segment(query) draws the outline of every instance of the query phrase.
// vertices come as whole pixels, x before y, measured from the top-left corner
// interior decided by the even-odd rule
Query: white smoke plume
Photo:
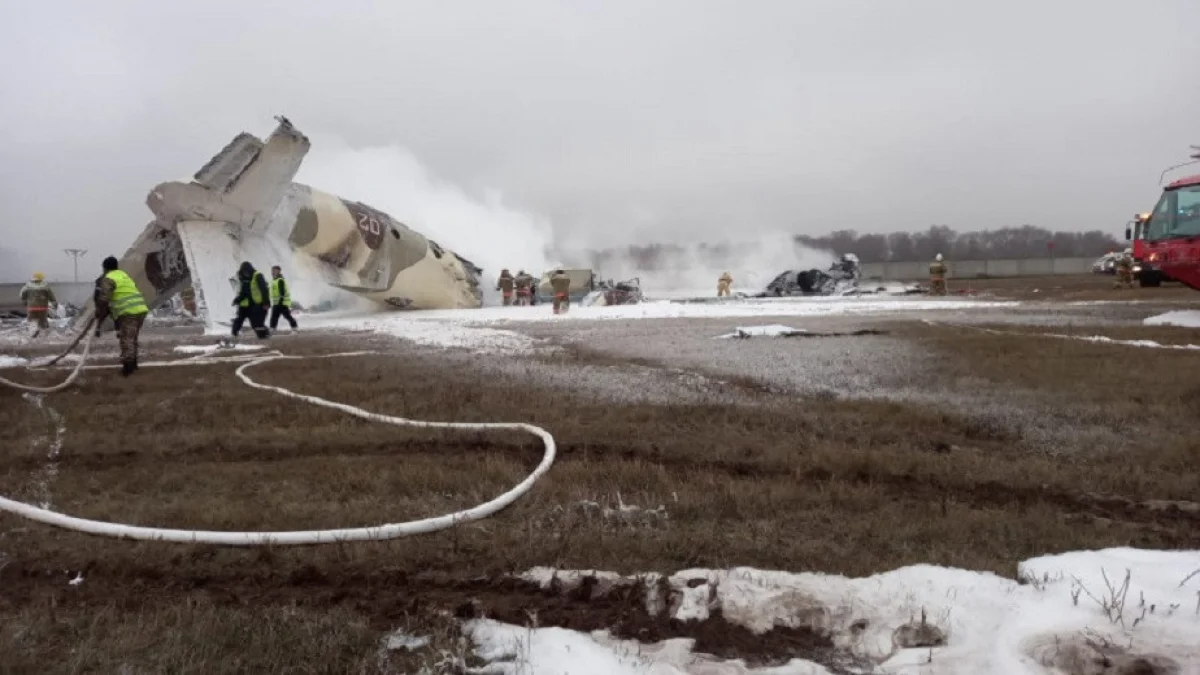
[[[552,237],[552,229],[548,219],[505,205],[499,191],[489,190],[479,198],[470,195],[460,187],[435,176],[408,149],[393,145],[354,148],[337,139],[321,135],[321,144],[314,144],[295,181],[377,208],[484,269],[481,281],[485,304],[498,304],[495,282],[502,268],[507,268],[515,274],[520,268],[539,276],[548,265],[544,252]]]
[[[640,279],[643,292],[649,296],[695,295],[704,296],[716,294],[718,277],[727,270],[734,279],[733,288],[738,291],[751,292],[761,291],[778,273],[791,269],[827,269],[840,253],[809,248],[796,243],[790,233],[772,233],[744,241],[701,243],[676,246],[665,244],[653,255],[646,255],[646,245],[609,249],[605,251],[574,251],[564,254],[564,260],[573,265],[591,266],[602,279],[624,280],[636,277]]]

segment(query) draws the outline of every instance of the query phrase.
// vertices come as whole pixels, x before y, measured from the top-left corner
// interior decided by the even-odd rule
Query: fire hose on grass
[[[66,379],[60,384],[48,387],[40,387],[22,384],[0,377],[0,383],[21,391],[32,393],[54,393],[64,390],[75,382],[87,361],[90,351],[93,334],[90,330],[95,318],[91,318],[85,325],[80,333],[62,353],[45,363],[40,363],[35,367],[47,367],[55,364],[73,351],[82,339],[84,346],[84,350],[79,361]]]
[[[93,520],[67,515],[0,496],[0,510],[60,528],[111,538],[231,546],[298,546],[360,541],[383,541],[449,529],[464,523],[486,518],[507,507],[530,490],[535,482],[549,470],[556,456],[556,444],[552,435],[540,427],[523,423],[471,423],[423,421],[374,413],[360,408],[294,392],[284,388],[255,382],[246,372],[249,368],[276,360],[302,360],[308,358],[331,358],[365,354],[361,351],[307,357],[276,354],[258,355],[235,370],[235,375],[248,386],[312,404],[337,410],[366,420],[399,426],[477,431],[488,430],[515,430],[531,434],[543,440],[544,450],[541,462],[525,479],[498,497],[469,509],[420,520],[353,528],[293,531],[214,531],[159,528]],[[91,340],[89,336],[84,343],[85,353],[66,381],[60,385],[44,390],[30,388],[3,380],[5,384],[27,390],[51,392],[63,389],[70,385],[82,370]],[[220,361],[183,359],[177,365],[198,365]]]

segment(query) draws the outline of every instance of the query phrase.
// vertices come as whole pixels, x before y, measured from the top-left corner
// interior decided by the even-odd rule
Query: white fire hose
[[[498,497],[472,508],[421,520],[352,528],[294,531],[212,531],[156,528],[93,520],[67,515],[0,496],[0,509],[38,522],[70,530],[112,538],[233,546],[299,546],[354,541],[379,541],[435,532],[491,516],[508,506],[529,491],[537,480],[549,470],[555,458],[556,444],[551,434],[537,426],[521,423],[467,423],[422,421],[374,413],[352,406],[294,392],[283,388],[254,382],[245,372],[250,368],[273,360],[299,360],[307,358],[329,358],[363,354],[368,352],[351,352],[310,357],[276,355],[254,355],[252,360],[240,366],[235,373],[246,385],[316,405],[338,410],[367,420],[400,426],[470,430],[516,430],[535,435],[543,441],[544,453],[541,462],[525,479]],[[83,369],[91,339],[89,335],[85,343],[85,352],[67,380],[53,388],[33,388],[0,379],[3,383],[28,391],[48,393],[67,388]],[[205,360],[184,359],[180,361],[155,365],[199,365],[224,361],[215,359]]]

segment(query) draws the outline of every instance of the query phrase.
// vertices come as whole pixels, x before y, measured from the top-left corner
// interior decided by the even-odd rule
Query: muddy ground
[[[377,355],[259,364],[249,374],[263,382],[389,414],[439,421],[524,421],[543,426],[559,440],[559,459],[531,493],[497,516],[441,533],[396,541],[307,548],[241,549],[114,541],[58,530],[0,514],[0,650],[3,672],[414,672],[462,652],[454,617],[487,615],[514,623],[612,629],[645,640],[693,635],[702,651],[769,664],[798,655],[832,665],[840,662],[822,636],[781,632],[756,637],[721,623],[681,624],[646,616],[632,599],[552,594],[506,576],[539,565],[640,572],[735,566],[866,575],[921,561],[1014,575],[1016,562],[1039,554],[1113,546],[1200,548],[1200,511],[1193,502],[1199,478],[1200,352],[1141,348],[1049,337],[1046,333],[1197,344],[1196,330],[1140,326],[1160,306],[1052,304],[1015,310],[807,319],[798,326],[824,333],[876,332],[844,337],[712,340],[735,325],[802,322],[791,319],[566,322],[504,326],[544,338],[559,349],[519,357],[442,351],[370,334],[280,336],[272,346],[296,355],[371,348]],[[205,529],[302,529],[376,524],[435,515],[486,501],[522,479],[541,458],[537,440],[516,434],[432,432],[374,424],[246,387],[233,376],[236,364],[144,369],[128,380],[111,370],[86,371],[78,388],[41,399],[0,389],[0,494],[80,516],[138,524]],[[148,337],[147,359],[176,359],[172,345],[197,342],[193,331],[161,328]],[[396,628],[434,636],[433,646],[415,653],[382,652],[380,639]],[[619,502],[657,511],[623,519],[584,505],[616,506]],[[65,373],[7,369],[0,374],[30,382],[61,380]]]

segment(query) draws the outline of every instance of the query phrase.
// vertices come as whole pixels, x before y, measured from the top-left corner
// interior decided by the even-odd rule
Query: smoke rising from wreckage
[[[443,309],[481,307],[480,267],[373,207],[292,182],[311,144],[286,118],[277,117],[278,125],[265,142],[245,132],[239,134],[186,182],[164,182],[151,190],[146,203],[155,216],[121,258],[121,268],[134,277],[151,309],[159,308],[190,285],[194,290],[195,308],[211,330],[231,305],[236,292],[229,279],[243,260],[262,268],[278,264],[295,287],[306,287],[314,305],[327,304],[330,295],[342,290],[381,304],[403,309]],[[91,302],[80,315],[84,321],[92,315]]]

